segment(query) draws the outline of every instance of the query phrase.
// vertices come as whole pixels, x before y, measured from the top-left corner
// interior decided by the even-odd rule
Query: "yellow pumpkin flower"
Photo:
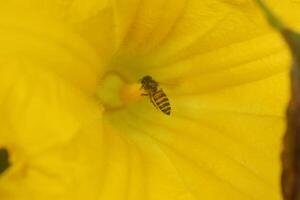
[[[290,57],[286,47],[279,35],[269,26],[254,1],[245,0],[65,0],[13,0],[0,3],[0,148],[8,150],[10,166],[0,175],[0,200],[67,199],[108,200],[194,200],[198,199],[213,200],[280,199],[280,189],[279,185],[280,167],[279,156],[284,125],[284,112],[288,98],[288,69]],[[165,115],[153,106],[148,97],[141,96],[139,79],[148,74],[160,84],[170,100],[172,111],[170,116]],[[267,4],[293,28],[300,28],[300,24],[297,20],[300,4],[296,1],[267,0]]]

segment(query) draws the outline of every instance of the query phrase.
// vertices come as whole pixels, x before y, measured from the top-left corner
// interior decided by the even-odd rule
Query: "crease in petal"
[[[101,170],[103,162],[101,152],[102,152],[101,135],[97,135],[101,137],[95,137],[101,128],[99,125],[91,124],[81,128],[80,133],[75,135],[70,141],[52,147],[45,150],[39,154],[27,155],[26,159],[22,165],[16,170],[14,165],[17,163],[12,163],[12,167],[13,171],[9,171],[0,179],[0,190],[1,196],[7,199],[17,199],[21,196],[26,200],[39,198],[48,199],[71,199],[82,198],[97,199],[99,198],[98,187],[101,182],[102,170]],[[29,153],[25,147],[24,149],[24,154]],[[35,184],[39,182],[39,187]]]
[[[171,198],[174,199],[188,199],[195,200],[194,196],[187,192],[185,187],[181,179],[178,179],[176,169],[172,169],[174,168],[166,156],[152,139],[145,139],[145,136],[141,135],[141,130],[132,129],[130,133],[131,135],[130,140],[135,143],[135,146],[137,146],[142,154],[143,158],[143,163],[145,174],[141,180],[144,184],[145,195],[144,198],[147,199]],[[125,123],[124,122],[121,126],[127,127],[132,125]]]
[[[192,116],[196,116],[198,110],[207,111],[219,112],[246,113],[261,116],[267,116],[280,118],[284,118],[285,108],[283,105],[287,105],[288,99],[290,94],[288,89],[289,87],[288,72],[282,72],[265,79],[260,80],[258,81],[232,87],[226,88],[212,92],[182,96],[173,96],[174,106],[178,113],[184,114]],[[280,95],[276,95],[278,91],[282,91]],[[273,88],[271,90],[267,88]]]
[[[76,89],[55,74],[37,66],[32,66],[33,63],[27,62],[15,62],[0,66],[1,74],[1,79],[2,83],[0,89],[0,101],[2,117],[9,119],[8,124],[13,128],[13,132],[12,136],[17,136],[16,141],[23,143],[27,147],[33,147],[27,151],[34,152],[42,147],[51,145],[69,140],[80,126],[86,123],[90,123],[91,120],[96,120],[101,114],[101,106],[96,104],[93,100],[86,96],[80,90]],[[45,143],[37,142],[41,140]],[[3,134],[9,134],[10,131]],[[76,100],[73,99],[75,95]],[[34,137],[32,134],[36,134]],[[43,138],[49,138],[46,140]]]
[[[206,128],[203,126],[196,125],[191,126],[190,122],[185,126],[182,120],[177,122],[178,126],[170,125],[162,124],[161,127],[156,127],[153,121],[143,121],[143,116],[139,121],[136,116],[135,125],[128,120],[132,127],[150,136],[157,142],[162,144],[164,148],[170,149],[178,154],[183,154],[187,156],[199,165],[204,167],[203,171],[208,170],[212,173],[216,173],[217,179],[220,178],[229,181],[237,191],[241,190],[241,193],[247,196],[251,199],[253,189],[256,188],[257,192],[257,195],[264,195],[265,190],[267,190],[271,193],[277,194],[273,191],[277,187],[273,185],[276,173],[264,170],[274,168],[274,161],[277,162],[277,157],[273,157],[269,162],[266,162],[266,157],[260,155],[260,151],[252,151],[249,149],[243,147],[235,141],[230,142],[225,138],[218,134],[214,136],[216,132]],[[230,174],[233,176],[244,177],[241,185],[240,185],[235,182],[236,178],[233,178],[227,175]],[[147,124],[152,124],[150,129],[141,128],[148,125]],[[230,160],[222,154],[224,152],[229,155]],[[216,182],[220,184],[217,188],[223,187],[222,182]],[[194,138],[189,134],[194,131]],[[179,120],[175,118],[171,121],[174,125],[174,120]],[[194,173],[199,173],[199,168],[196,172],[194,168]],[[207,148],[211,145],[215,146],[212,148]],[[251,190],[247,187],[251,184]],[[220,152],[215,152],[218,148]],[[261,185],[258,187],[253,187],[256,185]],[[186,162],[185,159],[180,162]],[[228,172],[232,169],[236,169],[230,172]],[[231,159],[236,160],[234,163]],[[218,125],[216,121],[214,125]],[[264,166],[268,163],[269,166]],[[208,145],[204,143],[209,143],[209,146]],[[200,132],[197,130],[203,130]],[[265,188],[262,190],[259,188]],[[277,168],[273,170],[278,170]]]
[[[246,197],[248,195],[249,197],[249,192],[247,195],[235,189],[232,190],[232,185],[228,187],[224,187],[228,184],[225,180],[225,184],[224,186],[221,180],[221,183],[219,177],[215,178],[217,179],[211,177],[207,172],[204,166],[203,170],[196,169],[198,170],[193,169],[193,177],[197,174],[202,174],[201,176],[201,180],[200,179],[192,185],[190,182],[190,187],[192,187],[199,196],[204,198],[207,197],[207,198],[212,197],[209,195],[215,194],[211,191],[215,189],[212,188],[223,188],[225,193],[225,189],[224,188],[226,188],[226,191],[232,191],[232,192],[226,194],[230,196],[232,196],[230,197],[237,196],[233,199],[238,199],[237,197],[242,198]],[[129,132],[133,133],[136,131],[133,131],[135,128],[138,133],[142,131],[144,134],[149,133],[150,133],[153,128],[153,126],[152,125],[151,130],[149,129],[137,129],[136,125],[135,127],[132,122],[128,122],[132,125],[129,126],[133,129]],[[158,139],[153,138],[153,134],[151,134],[152,139],[155,145],[156,144],[160,144],[160,140]],[[210,187],[212,183],[213,182],[214,182],[213,186],[208,188],[208,187],[205,186],[205,182],[210,184]],[[187,176],[183,176],[184,179],[188,179],[193,178],[189,175]],[[170,158],[170,154],[164,154],[163,152],[164,156],[168,156],[168,160]],[[202,180],[202,186],[197,184]],[[172,167],[168,167],[171,169],[174,166],[170,163]],[[182,164],[186,162],[187,161],[181,161]],[[199,190],[199,188],[203,188],[203,190]],[[174,173],[177,175],[178,177],[178,173]],[[145,136],[139,136],[142,137],[147,137]],[[198,161],[202,160],[203,162],[203,159],[198,160]],[[163,133],[163,130],[160,131]],[[200,178],[200,177],[197,176],[197,178]],[[180,177],[181,181],[183,180]],[[168,198],[172,198],[170,197],[165,197]],[[233,186],[233,188],[235,188],[235,186]],[[227,189],[231,188],[230,190]],[[156,133],[158,133],[157,130]],[[170,162],[170,160],[167,161]],[[215,175],[212,176],[215,177]],[[126,120],[129,121],[131,120]],[[176,197],[171,197],[174,198]]]
[[[42,67],[47,68],[56,72],[64,78],[77,85],[87,92],[95,92],[95,88],[97,84],[98,77],[102,72],[103,64],[99,56],[91,46],[79,35],[71,31],[60,24],[49,21],[45,19],[33,18],[29,18],[21,16],[16,16],[12,17],[11,15],[5,16],[0,17],[0,23],[1,27],[0,32],[2,48],[0,52],[1,62],[3,63],[8,62],[11,60],[29,60],[36,63]]]
[[[103,150],[102,137],[102,108],[92,99],[86,95],[83,91],[59,76],[54,72],[46,69],[28,61],[12,61],[5,65],[1,65],[0,106],[1,117],[0,136],[1,146],[6,146],[12,155],[12,166],[0,179],[0,194],[8,199],[16,199],[21,196],[25,199],[34,199],[38,198],[47,199],[64,199],[85,198],[94,199],[98,198],[98,186],[101,181],[103,160],[102,155]],[[40,182],[40,188],[35,184]]]

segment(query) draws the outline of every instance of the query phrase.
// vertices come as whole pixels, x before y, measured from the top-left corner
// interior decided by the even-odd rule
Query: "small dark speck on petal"
[[[5,148],[0,148],[0,174],[1,174],[10,166],[9,157],[9,153],[7,149]]]

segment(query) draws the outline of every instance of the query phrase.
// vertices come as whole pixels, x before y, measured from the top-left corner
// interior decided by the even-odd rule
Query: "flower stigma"
[[[142,86],[138,83],[130,83],[123,77],[119,74],[115,73],[107,73],[100,82],[99,87],[98,85],[97,93],[96,95],[99,101],[104,107],[105,111],[111,111],[118,110],[124,108],[130,104],[132,104],[143,99],[141,95],[143,91],[139,88]]]

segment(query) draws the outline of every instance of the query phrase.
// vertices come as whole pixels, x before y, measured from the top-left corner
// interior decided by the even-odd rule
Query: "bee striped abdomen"
[[[168,115],[170,115],[171,111],[171,109],[170,105],[169,100],[166,95],[161,88],[160,90],[159,90],[153,94],[153,99],[158,108],[163,112]]]

